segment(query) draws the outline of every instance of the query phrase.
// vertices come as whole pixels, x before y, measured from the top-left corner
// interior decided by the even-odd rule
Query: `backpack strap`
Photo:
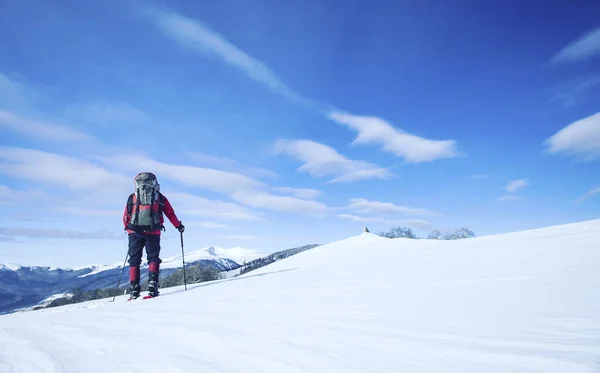
[[[158,196],[159,196],[158,203],[158,213],[161,214],[163,213],[164,209],[164,196],[159,191]]]
[[[133,193],[129,195],[126,206],[126,209],[129,220],[129,222],[125,229],[133,229],[133,223],[131,220],[132,215],[133,211],[134,201],[134,193]]]
[[[127,213],[131,216],[133,208],[133,198],[134,194],[133,193],[129,195],[127,202]]]
[[[158,204],[158,212],[159,216],[162,216],[164,209],[164,195],[163,197],[162,193],[158,192],[158,197],[159,197],[157,202]],[[162,231],[166,231],[164,224],[162,224],[160,228]]]

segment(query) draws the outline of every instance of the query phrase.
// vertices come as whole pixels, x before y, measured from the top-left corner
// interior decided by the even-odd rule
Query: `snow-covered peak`
[[[23,268],[22,266],[17,264],[11,263],[7,264],[0,264],[0,270],[18,271],[19,269]]]
[[[208,260],[225,261],[230,260],[241,265],[245,262],[264,256],[264,253],[254,250],[241,247],[224,248],[220,247],[211,246],[184,254],[186,263],[202,260]],[[111,264],[97,264],[85,265],[67,269],[63,268],[64,271],[78,271],[89,270],[91,271],[78,277],[82,278],[90,276],[106,271],[122,267],[122,262]],[[28,266],[22,266],[18,264],[9,263],[7,264],[0,264],[0,270],[11,271],[17,271],[26,268],[32,270],[42,270],[53,271],[61,269],[54,267]],[[182,262],[181,254],[167,258],[163,258],[162,268],[173,268],[181,266]]]
[[[250,261],[265,255],[258,251],[241,247],[225,248],[211,246],[190,252],[185,254],[185,262],[190,263],[202,260],[226,261],[229,260],[236,262],[234,263],[242,264],[246,261]],[[109,265],[103,265],[97,264],[89,266],[78,267],[76,270],[90,269],[92,271],[78,277],[82,278],[90,276],[106,271],[121,267],[123,263],[116,263]],[[162,258],[161,268],[176,268],[182,266],[182,261],[181,254],[166,258]],[[145,267],[147,264],[143,262],[142,267]]]
[[[84,269],[88,268],[92,271],[88,273],[78,277],[82,278],[90,276],[106,271],[117,268],[120,268],[122,265],[122,263],[114,263],[116,264],[106,265],[97,265],[85,267],[81,267],[79,268]]]
[[[79,271],[87,269],[93,270],[97,268],[97,267],[101,267],[104,265],[102,264],[94,264],[90,265],[86,265],[72,268],[73,271]]]
[[[0,264],[0,270],[17,271],[21,270],[38,271],[56,271],[61,269],[56,267],[40,266],[24,266],[17,264],[13,263],[10,263],[6,264]]]
[[[234,263],[242,264],[246,261],[250,261],[265,255],[258,251],[240,247],[226,248],[212,246],[204,248],[184,254],[186,263],[202,260],[230,260],[236,262]],[[172,268],[182,266],[182,259],[180,254],[175,256],[163,259],[161,266],[163,268]]]

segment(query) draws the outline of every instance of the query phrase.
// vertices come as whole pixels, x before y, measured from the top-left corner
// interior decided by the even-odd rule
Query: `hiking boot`
[[[149,281],[148,290],[148,295],[152,297],[156,297],[159,295],[158,286],[158,282],[156,281]]]
[[[135,299],[139,297],[140,295],[141,290],[141,286],[137,283],[133,282],[135,283],[131,283],[130,290],[130,299]]]
[[[159,294],[158,290],[159,284],[158,282],[159,278],[159,272],[150,270],[149,273],[148,294],[149,296],[154,297],[158,296]],[[156,269],[157,265],[153,262],[152,269]]]

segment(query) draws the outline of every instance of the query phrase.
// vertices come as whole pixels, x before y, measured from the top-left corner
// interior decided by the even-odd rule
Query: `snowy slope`
[[[279,373],[394,372],[413,373],[600,372],[600,220],[533,231],[455,241],[391,239],[365,234],[312,249],[239,277],[189,286],[187,293],[180,289],[164,289],[160,298],[127,302],[122,296],[113,303],[104,300],[0,317],[0,372],[244,372]],[[365,262],[364,257],[386,258],[376,266]]]

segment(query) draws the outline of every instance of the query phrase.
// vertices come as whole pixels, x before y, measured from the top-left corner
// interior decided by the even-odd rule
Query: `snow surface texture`
[[[600,220],[532,231],[454,241],[387,239],[368,233],[318,247],[238,277],[188,286],[187,293],[181,288],[162,289],[162,295],[156,299],[127,302],[123,295],[114,303],[102,300],[0,317],[0,372],[256,372],[267,373],[404,372],[432,373],[600,372]],[[385,258],[375,266],[365,262],[365,257]]]

